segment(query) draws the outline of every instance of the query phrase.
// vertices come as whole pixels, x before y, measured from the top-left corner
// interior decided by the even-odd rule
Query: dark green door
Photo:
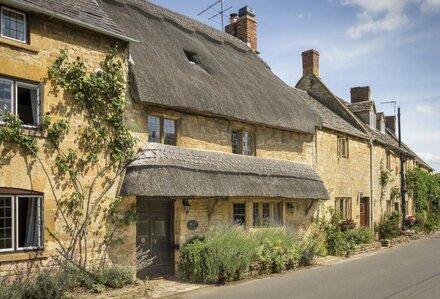
[[[139,279],[163,277],[168,277],[172,275],[173,259],[173,250],[171,225],[172,221],[172,207],[173,203],[171,201],[149,200],[142,198],[137,198],[136,209],[138,216],[136,234],[137,246],[142,248],[145,251],[150,250],[150,257],[155,257],[151,266],[146,269],[142,269],[138,271],[137,275]]]

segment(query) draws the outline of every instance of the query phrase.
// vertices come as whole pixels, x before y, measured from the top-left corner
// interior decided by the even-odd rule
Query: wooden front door
[[[145,269],[142,269],[137,272],[137,277],[140,279],[163,277],[168,277],[173,275],[174,257],[173,241],[172,222],[172,213],[173,203],[170,201],[150,200],[138,197],[136,203],[137,218],[136,233],[136,239],[137,247],[142,248],[144,252],[150,249],[150,257],[155,257],[152,265]]]
[[[363,226],[369,226],[369,198],[363,197],[365,198],[361,198],[360,205],[360,225]]]

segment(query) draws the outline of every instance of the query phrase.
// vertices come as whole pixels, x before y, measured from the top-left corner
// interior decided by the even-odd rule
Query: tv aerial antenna
[[[221,25],[222,29],[220,30],[224,31],[224,13],[232,8],[232,6],[230,6],[226,8],[224,6],[224,0],[219,0],[211,4],[205,9],[198,13],[197,16],[205,16],[208,20],[212,21],[216,18],[220,17],[221,19]]]

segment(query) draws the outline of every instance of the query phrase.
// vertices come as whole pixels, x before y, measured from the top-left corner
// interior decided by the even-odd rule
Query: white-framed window
[[[236,154],[240,154],[244,155],[253,156],[255,155],[255,133],[251,131],[248,131],[240,129],[232,129],[231,134],[231,139],[232,153]]]
[[[34,250],[43,248],[43,196],[25,195],[0,195],[0,252],[4,252],[30,250]]]
[[[374,112],[370,112],[370,127],[373,131],[374,130],[376,129],[376,114]]]
[[[27,26],[28,22],[26,13],[13,9],[2,6],[1,9],[1,37],[7,38],[25,43],[27,42],[27,33],[28,31]]]
[[[174,120],[152,115],[148,115],[148,131],[149,137],[148,141],[154,143],[160,143],[170,145],[176,145],[176,121]]]
[[[38,127],[41,123],[42,107],[42,84],[28,82],[1,77],[0,78],[0,125],[7,113],[18,115],[19,119],[22,121],[24,126],[29,127]]]
[[[336,198],[335,201],[335,208],[336,212],[340,213],[342,217],[346,219],[351,218],[352,218],[351,207],[351,198]]]

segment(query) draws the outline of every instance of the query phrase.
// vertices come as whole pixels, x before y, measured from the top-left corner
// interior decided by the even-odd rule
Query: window
[[[373,130],[375,130],[376,126],[376,114],[374,112],[370,112],[370,128]]]
[[[391,153],[388,151],[387,150],[386,157],[386,164],[387,170],[391,170]]]
[[[337,147],[338,145],[337,151],[338,157],[343,158],[348,158],[349,156],[348,138],[346,137],[338,137],[337,140]]]
[[[42,86],[41,84],[29,83],[2,78],[0,76],[0,123],[4,118],[6,113],[17,114],[25,126],[36,127],[41,123],[41,94]]]
[[[155,116],[148,115],[148,141],[154,143],[161,143],[169,145],[176,145],[176,121],[174,120],[164,118]]]
[[[241,225],[245,225],[246,223],[245,219],[246,219],[245,207],[245,203],[234,203],[233,206],[233,224]]]
[[[282,202],[253,202],[253,227],[268,226],[278,225],[282,224]]]
[[[385,135],[385,123],[383,119],[380,121],[380,130],[383,135]]]
[[[25,43],[27,39],[27,25],[26,14],[15,10],[4,7],[1,7],[1,36],[7,38],[19,41]]]
[[[335,203],[335,208],[336,212],[340,213],[344,218],[352,218],[351,215],[351,198],[336,198]]]
[[[0,195],[0,252],[36,249],[42,248],[43,244],[42,203],[42,197],[28,196],[12,196]]]
[[[252,156],[250,155],[255,155],[255,150],[254,141],[255,137],[253,132],[246,131],[242,130],[232,130],[231,135],[232,153],[237,154],[247,155]]]

